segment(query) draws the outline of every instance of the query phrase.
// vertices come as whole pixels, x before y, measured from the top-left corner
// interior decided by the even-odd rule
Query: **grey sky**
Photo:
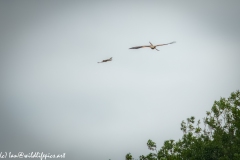
[[[182,135],[180,128],[180,122],[193,115],[198,119],[205,116],[206,111],[210,109],[214,101],[222,97],[228,97],[232,91],[240,90],[240,44],[240,1],[233,1],[176,1],[86,1],[7,1],[1,0],[0,5],[0,107],[0,152],[42,152],[54,154],[66,153],[67,159],[76,160],[105,160],[109,159],[116,160],[124,159],[125,154],[131,152],[136,159],[139,155],[149,153],[146,145],[147,139],[152,139],[160,148],[164,141],[170,139],[179,139]],[[146,48],[131,51],[130,47],[149,44],[149,40],[154,44],[166,43],[176,41],[177,43],[168,46],[158,47],[159,52]],[[112,62],[98,64],[97,62],[112,57]]]

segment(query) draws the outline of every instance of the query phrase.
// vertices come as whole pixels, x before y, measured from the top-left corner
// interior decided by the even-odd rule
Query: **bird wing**
[[[104,60],[101,61],[103,62],[99,62],[97,63],[102,63],[110,61],[112,61],[112,56],[111,58]]]
[[[144,46],[139,46],[128,48],[131,49],[137,49],[147,47],[151,47],[148,45]]]
[[[165,44],[161,44],[155,46],[161,46],[171,44],[176,43],[175,40],[174,42],[167,43]]]
[[[108,61],[106,60],[101,60],[103,61],[97,63],[103,63]]]

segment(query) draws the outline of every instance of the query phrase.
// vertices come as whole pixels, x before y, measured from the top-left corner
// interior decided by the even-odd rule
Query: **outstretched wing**
[[[147,47],[151,47],[148,45],[146,46],[139,46],[128,48],[131,49],[137,49]]]
[[[156,45],[157,46],[161,46],[170,44],[177,43],[174,41],[169,43]]]
[[[99,62],[97,63],[102,63],[110,61],[112,61],[112,56],[111,58],[104,60],[101,61],[103,62]]]
[[[107,60],[103,60],[100,62],[97,63],[103,63],[109,61]]]

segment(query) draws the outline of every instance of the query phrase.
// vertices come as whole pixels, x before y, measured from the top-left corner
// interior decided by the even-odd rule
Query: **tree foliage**
[[[199,119],[195,124],[195,117],[191,117],[181,123],[181,129],[183,132],[183,136],[179,141],[169,140],[165,141],[163,146],[157,151],[156,143],[149,139],[147,143],[148,148],[152,151],[156,151],[156,153],[151,153],[146,156],[143,155],[138,158],[141,160],[240,160],[240,91],[235,92],[231,93],[231,96],[227,99],[221,97],[219,101],[215,101],[210,111],[206,111],[206,117],[202,119],[203,125],[202,129],[200,126],[201,121]],[[127,159],[127,155],[125,160],[130,160],[132,159]]]

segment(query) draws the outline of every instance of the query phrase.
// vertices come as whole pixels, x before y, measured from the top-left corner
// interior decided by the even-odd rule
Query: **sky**
[[[181,122],[191,116],[195,116],[197,120],[205,117],[206,111],[210,110],[214,102],[222,97],[229,97],[231,93],[240,89],[240,18],[240,1],[234,0],[191,1],[163,0],[115,1],[105,0],[101,1],[53,0],[32,1],[22,0],[0,0],[0,129],[0,152],[23,153],[40,152],[54,154],[66,153],[66,159],[73,160],[118,160],[125,159],[125,155],[130,152],[135,159],[150,152],[146,144],[149,138],[155,142],[159,150],[165,141],[170,139],[179,140],[183,134],[180,129]],[[158,47],[159,51],[144,48],[133,50],[128,48],[141,45],[169,43],[176,40],[175,44]],[[104,63],[96,63],[112,56],[114,61]]]

